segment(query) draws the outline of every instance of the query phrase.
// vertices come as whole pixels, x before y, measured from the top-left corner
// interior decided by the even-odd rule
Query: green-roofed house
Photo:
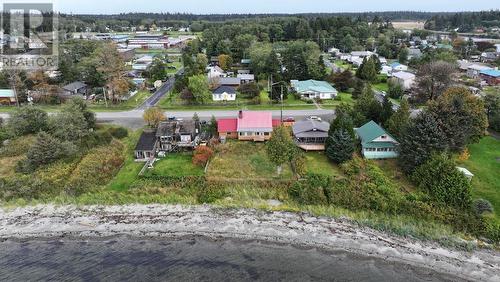
[[[300,81],[296,80],[292,80],[291,83],[292,89],[298,93],[303,99],[332,99],[336,97],[338,93],[336,89],[327,82],[323,81],[312,80]]]
[[[374,121],[371,121],[359,128],[355,129],[356,134],[361,141],[362,148],[362,152],[363,156],[367,159],[386,159],[397,158],[399,155],[397,148],[399,144],[395,138],[388,133]]]
[[[5,105],[11,105],[16,103],[16,96],[14,90],[10,89],[0,89],[0,104]]]

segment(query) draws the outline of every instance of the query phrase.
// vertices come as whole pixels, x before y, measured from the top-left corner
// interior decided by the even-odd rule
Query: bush
[[[7,201],[22,198],[28,200],[41,198],[45,196],[51,195],[55,192],[53,190],[55,187],[41,180],[30,175],[22,175],[10,178],[4,179],[0,179],[0,199]]]
[[[26,153],[27,149],[28,148],[34,143],[36,139],[35,136],[24,136],[20,138],[14,139],[8,141],[8,144],[0,149],[0,157],[13,157],[22,155]]]
[[[77,150],[76,146],[68,142],[62,142],[59,140],[44,132],[40,132],[37,136],[35,143],[28,150],[26,155],[26,159],[22,161],[18,164],[18,171],[28,173],[34,171],[40,167],[44,165],[51,164],[60,159],[72,156],[76,154]]]
[[[212,149],[206,146],[200,146],[195,149],[192,160],[193,164],[202,167],[206,165],[208,161],[213,155],[213,153],[214,153]]]
[[[444,154],[439,154],[437,155],[433,155],[430,160],[416,169],[412,176],[413,181],[422,189],[430,194],[435,201],[444,203],[458,208],[467,209],[471,206],[471,186],[469,181],[461,172],[457,170],[454,161]]]
[[[309,174],[304,180],[295,182],[289,190],[289,196],[296,201],[301,204],[310,205],[324,205],[329,204],[324,190],[331,186],[332,181],[329,177],[321,175]]]
[[[118,139],[122,139],[128,136],[128,131],[126,128],[122,127],[113,127],[108,130],[111,135],[115,138]]]
[[[306,159],[305,155],[301,152],[294,157],[291,163],[294,171],[296,175],[302,176],[306,174],[307,170],[306,163]]]
[[[216,200],[224,198],[227,194],[224,187],[212,184],[210,185],[206,185],[202,187],[201,188],[196,195],[198,203],[203,204],[205,204],[214,203]]]
[[[124,161],[123,152],[124,148],[123,144],[118,141],[113,141],[110,145],[103,147],[96,148],[84,157],[73,172],[66,189],[69,194],[74,195],[78,195],[88,191],[89,189],[98,187],[107,183],[120,169]]]
[[[476,214],[481,215],[487,212],[492,213],[493,213],[493,208],[492,204],[488,201],[484,199],[478,199],[474,202],[473,206],[476,213]]]
[[[35,134],[39,132],[47,129],[48,125],[48,116],[46,112],[35,107],[29,106],[18,109],[12,113],[10,118],[8,122],[8,126],[14,135],[21,136],[29,134]]]

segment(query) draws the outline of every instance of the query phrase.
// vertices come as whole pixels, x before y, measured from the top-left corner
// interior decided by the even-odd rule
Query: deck
[[[325,145],[323,144],[297,144],[299,147],[300,148],[306,151],[325,151]]]

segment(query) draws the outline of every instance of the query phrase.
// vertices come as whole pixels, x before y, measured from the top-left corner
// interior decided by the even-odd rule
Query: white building
[[[491,70],[492,68],[485,65],[479,64],[472,64],[467,67],[467,76],[471,78],[478,78],[480,75],[481,71],[487,70]]]
[[[408,70],[408,66],[401,64],[398,62],[394,62],[396,63],[391,64],[392,71],[395,72],[407,71]]]
[[[327,82],[323,81],[310,80],[304,81],[292,80],[291,83],[292,88],[300,95],[302,99],[332,99],[336,97],[338,93],[336,89]]]
[[[236,99],[236,90],[234,87],[228,86],[220,86],[212,92],[212,97],[213,101],[235,101]]]
[[[225,72],[218,66],[212,66],[207,68],[208,74],[207,74],[209,79],[218,78],[226,77],[227,76]]]
[[[413,74],[408,72],[400,71],[401,72],[396,72],[392,74],[392,75],[397,82],[402,86],[402,88],[406,90],[411,88],[413,85],[415,81],[415,77],[417,77]]]

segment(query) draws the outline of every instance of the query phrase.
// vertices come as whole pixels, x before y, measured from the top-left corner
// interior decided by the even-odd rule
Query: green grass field
[[[500,221],[500,141],[495,139],[492,137],[484,137],[479,143],[471,145],[469,147],[470,158],[466,161],[461,162],[458,164],[466,168],[474,174],[472,182],[473,195],[475,199],[479,198],[483,198],[491,202],[495,210],[495,217],[497,221]]]
[[[324,152],[307,152],[306,155],[306,164],[307,172],[312,173],[331,176],[338,176],[342,173],[338,170],[340,169],[328,159]]]
[[[276,178],[287,179],[291,179],[293,175],[290,165],[284,165],[282,175],[277,175],[277,167],[269,161],[265,148],[265,144],[261,143],[234,141],[230,141],[220,146],[216,155],[210,163],[207,173],[207,177],[219,179],[242,179],[246,180],[259,179],[272,179]]]
[[[204,168],[192,164],[192,153],[173,153],[171,154],[167,154],[167,156],[154,163],[154,169],[147,169],[145,173],[146,176],[150,175],[173,176],[200,176],[204,174]]]

